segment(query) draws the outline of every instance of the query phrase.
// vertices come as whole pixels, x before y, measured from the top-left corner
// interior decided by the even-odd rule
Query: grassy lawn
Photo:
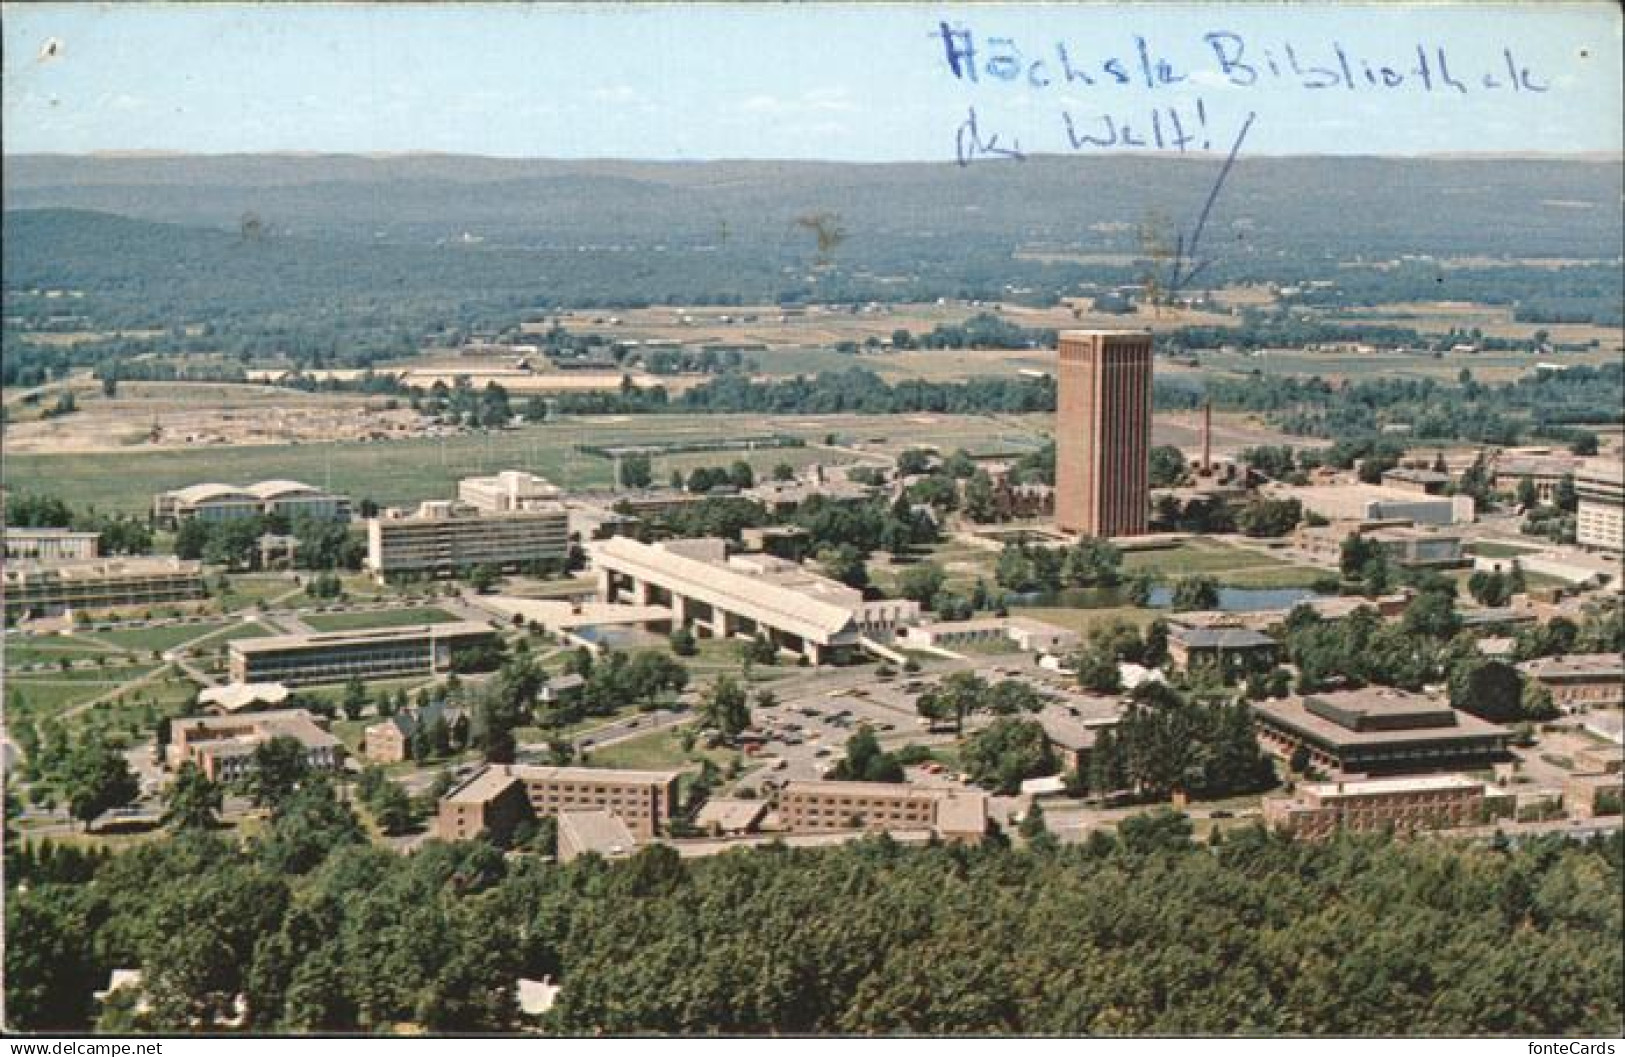
[[[251,574],[229,577],[230,591],[216,596],[216,601],[223,612],[229,613],[252,607],[262,601],[269,601],[298,588],[288,576]]]
[[[870,570],[873,583],[894,596],[904,572],[917,565],[931,563],[938,565],[945,574],[945,589],[968,596],[978,579],[985,581],[990,588],[995,588],[994,571],[999,555],[998,551],[988,550],[954,540],[949,540],[920,549],[909,561],[890,564],[872,564]]]
[[[420,607],[407,609],[365,612],[341,613],[319,613],[302,617],[303,621],[319,632],[343,631],[372,628],[398,627],[429,624],[457,622],[458,618],[436,607]]]
[[[229,626],[223,623],[190,623],[179,625],[122,630],[94,633],[93,638],[121,649],[142,653],[163,652],[195,639],[224,630]]]
[[[1518,557],[1538,552],[1538,548],[1526,547],[1518,545],[1491,541],[1480,541],[1466,545],[1462,548],[1466,553],[1490,558],[1505,558]]]
[[[1023,616],[1068,628],[1086,635],[1095,628],[1117,621],[1126,621],[1144,629],[1161,611],[1128,606],[1092,609],[1033,607],[1018,607],[1011,610],[1012,615]]]
[[[1172,548],[1125,553],[1122,567],[1125,574],[1147,572],[1160,580],[1169,581],[1195,574],[1214,575],[1223,586],[1259,588],[1307,587],[1328,574],[1324,570],[1291,564],[1251,550],[1246,550],[1213,540],[1193,539]]]
[[[11,669],[39,663],[54,664],[60,660],[75,661],[100,657],[115,658],[119,651],[84,638],[63,636],[6,636],[3,647],[6,668]]]
[[[673,770],[698,766],[701,761],[708,758],[720,768],[725,769],[733,761],[740,758],[739,752],[727,749],[705,749],[698,742],[692,752],[685,752],[682,747],[681,728],[659,730],[610,746],[589,750],[587,762],[589,766],[646,770]]]
[[[73,706],[106,694],[155,670],[152,666],[105,671],[97,670],[8,677],[6,681],[6,709],[9,720],[26,719],[36,721],[58,713]]]

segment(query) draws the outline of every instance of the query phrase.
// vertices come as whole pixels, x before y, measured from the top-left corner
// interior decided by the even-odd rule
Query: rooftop
[[[229,645],[232,651],[246,654],[305,648],[331,647],[379,642],[448,638],[479,634],[493,634],[493,629],[489,625],[477,622],[448,622],[443,623],[276,636],[267,636],[234,640]]]
[[[210,482],[196,484],[171,491],[164,494],[182,503],[193,504],[205,502],[230,500],[246,502],[254,501],[257,497],[245,489],[221,483]]]
[[[683,592],[697,599],[750,617],[752,608],[768,615],[773,624],[813,641],[825,643],[851,628],[863,603],[862,594],[792,563],[773,562],[757,555],[747,560],[714,561],[692,556],[697,549],[686,546],[707,541],[684,541],[685,547],[642,543],[626,537],[618,537],[589,545],[595,564],[659,584],[679,584]]]
[[[1453,716],[1454,722],[1449,725],[1356,730],[1309,711],[1302,700],[1253,702],[1251,707],[1255,713],[1330,744],[1354,746],[1401,742],[1442,741],[1505,736],[1508,732],[1504,728],[1465,713],[1438,706]]]
[[[229,712],[237,712],[253,704],[278,705],[289,697],[289,689],[279,682],[263,683],[234,683],[203,688],[198,695],[198,702],[203,705],[212,705]]]
[[[607,811],[598,810],[560,812],[557,818],[558,836],[561,841],[567,840],[582,852],[595,852],[607,858],[631,853],[636,848],[636,838],[619,818]]]
[[[284,479],[275,479],[259,482],[247,486],[242,490],[262,500],[274,499],[294,495],[323,495],[322,489],[297,481]]]
[[[851,781],[793,780],[786,783],[781,790],[781,797],[796,793],[812,796],[832,796],[870,797],[887,796],[924,800],[933,800],[943,795],[945,791],[899,783]]]
[[[1300,787],[1300,791],[1324,800],[1344,796],[1363,796],[1457,789],[1470,789],[1483,786],[1483,782],[1458,774],[1407,777],[1307,784]]]
[[[1591,653],[1539,658],[1524,662],[1518,666],[1524,673],[1537,678],[1565,678],[1602,677],[1625,678],[1625,661],[1620,655],[1611,653]]]
[[[1249,649],[1276,646],[1275,640],[1269,636],[1257,631],[1245,628],[1212,626],[1187,628],[1175,626],[1169,629],[1169,638],[1191,649]]]

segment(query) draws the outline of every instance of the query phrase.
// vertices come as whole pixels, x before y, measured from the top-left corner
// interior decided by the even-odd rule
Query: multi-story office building
[[[1594,708],[1618,707],[1625,703],[1625,663],[1617,653],[1594,653],[1532,659],[1519,665],[1521,671],[1544,686],[1551,695],[1554,705],[1566,711],[1575,712]]]
[[[290,710],[229,716],[181,718],[173,721],[165,757],[169,766],[175,768],[188,761],[194,763],[212,780],[226,782],[242,778],[253,771],[255,750],[277,737],[292,738],[303,747],[307,766],[317,770],[332,770],[341,766],[344,758],[343,744],[319,724],[308,711]]]
[[[835,781],[790,781],[781,789],[776,807],[784,827],[793,832],[863,829],[882,830],[931,830],[945,840],[976,843],[986,835],[987,795],[976,791],[915,786],[899,783]]]
[[[1056,523],[1061,530],[1102,537],[1145,535],[1149,513],[1149,463],[1152,399],[1152,341],[1150,333],[1110,331],[1063,331],[1059,336],[1058,407],[1056,430]]]
[[[451,669],[457,651],[488,645],[497,635],[488,625],[471,622],[453,622],[439,624],[239,639],[229,643],[231,676],[234,683],[279,682],[290,686],[348,681],[352,677],[371,679],[431,674]]]
[[[565,562],[569,552],[568,512],[559,504],[495,513],[482,513],[466,505],[448,501],[423,502],[414,516],[373,518],[368,521],[368,568],[379,580],[398,573],[448,574],[479,565],[511,568],[534,562]]]
[[[201,563],[172,558],[126,557],[43,563],[27,559],[8,562],[4,572],[4,609],[8,618],[55,616],[70,610],[94,610],[191,600],[205,597]]]
[[[284,517],[291,520],[300,516],[348,521],[350,514],[350,501],[348,497],[328,492],[310,485],[290,480],[269,480],[243,487],[214,483],[199,484],[158,494],[153,501],[153,520],[161,525],[173,527],[190,520],[217,522],[259,515]]]
[[[1303,747],[1312,766],[1327,772],[1350,774],[1396,774],[1489,766],[1505,757],[1511,732],[1429,697],[1397,690],[1368,688],[1313,695],[1299,699],[1258,701],[1251,705],[1258,734],[1263,742],[1286,757]]]
[[[542,477],[521,471],[509,470],[491,476],[462,478],[458,486],[458,500],[484,513],[497,513],[541,507],[550,508],[561,499],[561,490]]]
[[[1262,804],[1266,825],[1291,831],[1296,837],[1313,840],[1328,837],[1340,830],[1363,832],[1385,830],[1412,832],[1479,824],[1508,811],[1513,797],[1488,790],[1484,783],[1459,774],[1300,785],[1292,797],[1266,797]]]
[[[1625,550],[1625,471],[1619,462],[1609,464],[1593,463],[1582,467],[1575,475],[1574,482],[1578,498],[1576,520],[1576,541],[1579,545],[1618,553]]]
[[[495,765],[486,767],[441,799],[436,834],[446,840],[469,839],[482,832],[501,835],[528,817],[555,817],[565,812],[605,811],[617,818],[635,838],[648,841],[667,825],[678,802],[678,772],[514,765]]]
[[[60,528],[37,528],[14,526],[6,526],[0,533],[4,540],[4,554],[7,559],[27,558],[45,562],[73,561],[93,559],[99,556],[99,534],[95,532],[83,532]]]
[[[691,627],[702,637],[724,638],[766,636],[776,647],[800,654],[815,664],[838,660],[857,649],[865,637],[890,639],[895,632],[919,621],[919,603],[903,600],[865,600],[861,592],[791,562],[763,554],[727,556],[725,541],[718,539],[684,539],[649,545],[622,536],[589,545],[598,574],[600,598],[612,604],[627,596],[633,604],[665,608],[669,614],[654,623]]]

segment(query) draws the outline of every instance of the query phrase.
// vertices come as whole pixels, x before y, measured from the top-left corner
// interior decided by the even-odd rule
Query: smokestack
[[[1211,445],[1212,413],[1211,396],[1204,401],[1204,413],[1202,447],[1202,457],[1200,471],[1202,476],[1210,476],[1213,471],[1211,459]]]

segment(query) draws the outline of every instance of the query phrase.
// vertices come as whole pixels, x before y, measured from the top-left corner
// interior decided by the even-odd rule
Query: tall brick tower
[[[1056,524],[1061,530],[1102,537],[1144,535],[1147,531],[1149,494],[1149,461],[1152,396],[1152,338],[1143,331],[1063,331],[1059,336],[1056,492]]]

